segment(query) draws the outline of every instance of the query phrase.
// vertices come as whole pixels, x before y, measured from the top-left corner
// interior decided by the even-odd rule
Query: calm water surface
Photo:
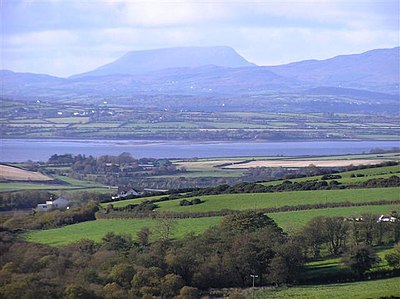
[[[250,156],[273,156],[282,155],[289,156],[312,155],[329,155],[354,154],[368,152],[373,148],[382,148],[387,149],[400,146],[400,141],[324,141],[302,142],[195,142],[173,141],[141,141],[119,140],[61,140],[51,139],[47,140],[29,139],[2,139],[0,147],[0,162],[18,162],[30,160],[35,161],[46,161],[52,154],[63,154],[67,153],[76,154],[82,154],[95,156],[108,155],[118,155],[124,152],[131,153],[133,157],[138,158],[148,157],[161,158],[191,158]]]

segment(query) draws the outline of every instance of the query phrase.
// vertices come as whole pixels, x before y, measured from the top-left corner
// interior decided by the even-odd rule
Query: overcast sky
[[[15,71],[43,73],[59,76],[67,76],[91,70],[99,66],[112,61],[129,51],[181,46],[230,46],[248,60],[260,65],[273,65],[308,59],[324,59],[343,54],[359,53],[376,48],[389,48],[399,46],[399,4],[400,0],[306,1],[289,1],[271,0],[267,1],[203,0],[138,1],[130,0],[0,0],[2,29],[1,68]]]

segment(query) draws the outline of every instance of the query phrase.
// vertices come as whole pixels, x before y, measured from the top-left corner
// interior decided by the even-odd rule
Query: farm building
[[[56,209],[68,209],[70,204],[69,200],[63,197],[60,197],[53,201],[53,200],[46,201],[46,203],[44,204],[38,204],[36,208],[37,211],[48,211]]]
[[[130,195],[140,195],[141,193],[141,192],[133,188],[129,187],[118,187],[118,192],[116,196],[112,196],[112,199],[117,199],[124,198]]]

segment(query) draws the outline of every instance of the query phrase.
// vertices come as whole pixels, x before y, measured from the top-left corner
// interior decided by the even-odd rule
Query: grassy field
[[[130,204],[137,204],[142,202],[146,200],[155,200],[165,196],[166,195],[159,195],[161,196],[156,196],[140,198],[124,200],[112,202],[110,203],[115,207],[122,207],[126,206]],[[109,203],[102,203],[101,206],[105,208]]]
[[[157,203],[160,211],[191,212],[198,212],[219,211],[224,209],[239,210],[268,208],[272,208],[286,206],[293,206],[307,204],[329,203],[340,202],[367,202],[381,200],[400,200],[400,187],[392,188],[380,188],[358,189],[328,190],[283,192],[269,193],[256,193],[230,194],[198,196],[205,203],[189,206],[180,206],[179,203],[182,199],[171,200]],[[131,201],[122,201],[114,203],[116,206],[121,207],[128,204],[135,203],[135,200]]]
[[[335,216],[350,217],[358,217],[365,214],[372,214],[376,215],[389,213],[393,210],[400,211],[400,204],[398,205],[373,205],[369,206],[347,207],[332,208],[320,209],[315,209],[300,211],[280,212],[267,214],[272,218],[273,218],[280,227],[287,231],[295,231],[299,229],[309,221],[313,218],[320,216],[324,216],[331,217]]]
[[[74,242],[84,238],[90,239],[98,241],[108,232],[123,233],[130,233],[134,239],[136,234],[142,227],[156,228],[158,222],[153,219],[113,219],[111,220],[100,220],[84,222],[55,229],[34,231],[26,235],[28,241],[57,246]],[[302,227],[306,222],[315,217],[320,216],[357,216],[367,213],[379,214],[383,213],[387,213],[393,210],[400,210],[400,205],[384,205],[380,206],[369,206],[308,210],[304,211],[273,213],[267,214],[276,221],[278,225],[288,231],[296,230]],[[208,228],[219,223],[222,217],[205,217],[199,218],[180,219],[176,220],[176,229],[174,235],[175,238],[180,238],[187,234],[192,232],[196,234],[202,233]]]
[[[347,283],[307,286],[300,286],[285,288],[257,290],[254,297],[258,299],[274,298],[278,299],[291,298],[323,299],[325,298],[330,299],[343,299],[354,298],[358,299],[373,298],[380,298],[386,296],[400,296],[400,277],[392,278],[378,280]],[[249,293],[249,298],[252,296]]]
[[[117,191],[114,189],[110,189],[109,187],[95,182],[79,180],[71,178],[64,176],[59,176],[57,175],[53,177],[58,180],[67,183],[65,184],[57,184],[41,182],[40,183],[20,182],[0,182],[0,192],[6,192],[28,190],[37,190],[60,191],[64,192],[80,190],[81,191],[89,191],[105,193],[111,194]]]
[[[67,226],[61,228],[55,229],[36,231],[27,235],[27,240],[34,242],[57,246],[74,242],[85,238],[98,241],[108,232],[125,233],[131,234],[134,239],[137,232],[144,227],[155,229],[158,224],[157,220],[151,219],[113,219],[111,220],[102,220],[90,221]],[[208,217],[206,218],[198,218],[182,219],[176,220],[176,228],[174,234],[174,238],[180,238],[190,233],[198,234],[203,232],[211,226],[218,224],[221,218],[219,217]]]
[[[359,183],[364,182],[371,179],[386,178],[395,175],[400,175],[400,165],[393,166],[379,167],[374,168],[370,168],[359,170],[349,171],[337,173],[343,177],[335,180],[343,184],[355,184]],[[313,180],[321,180],[321,176],[311,176],[313,177],[308,177],[292,179],[289,181],[296,182],[301,182]],[[276,181],[272,181],[263,183],[263,185],[274,185],[282,183],[285,180],[278,180]],[[361,174],[365,176],[359,177],[356,176]],[[356,177],[352,177],[352,175],[355,175]]]

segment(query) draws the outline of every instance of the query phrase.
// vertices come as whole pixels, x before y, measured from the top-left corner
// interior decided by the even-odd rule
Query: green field
[[[152,228],[157,225],[157,221],[153,219],[114,219],[110,220],[99,220],[84,222],[55,229],[35,231],[27,234],[27,240],[34,242],[57,246],[77,241],[81,239],[86,238],[98,241],[108,232],[123,233],[130,233],[134,238],[136,234],[141,228],[146,226]],[[379,214],[387,213],[393,210],[400,210],[400,205],[383,205],[379,206],[370,206],[352,207],[308,210],[304,211],[273,213],[267,214],[277,222],[277,224],[286,230],[292,231],[301,228],[306,222],[315,217],[320,216],[357,216],[368,213]],[[176,220],[176,229],[174,237],[179,238],[191,232],[198,234],[203,232],[211,226],[218,224],[222,217],[204,217],[202,218],[196,218],[180,219]]]
[[[304,225],[313,218],[320,216],[325,216],[330,217],[335,216],[350,217],[358,217],[364,214],[373,214],[377,215],[389,213],[394,210],[399,211],[400,209],[400,204],[396,205],[374,205],[368,206],[346,207],[333,208],[319,209],[315,209],[300,211],[280,212],[267,214],[276,221],[278,225],[286,230],[291,230],[291,231],[300,229]]]
[[[106,193],[110,194],[115,193],[115,189],[111,189],[107,186],[95,182],[79,180],[75,179],[65,176],[60,176],[56,175],[55,178],[68,184],[57,184],[47,183],[13,182],[0,182],[0,191],[3,192],[19,191],[26,190],[37,190],[60,191],[66,192],[71,191],[90,191],[97,192]]]
[[[400,296],[400,277],[392,278],[378,280],[347,283],[320,285],[306,286],[300,286],[285,288],[258,290],[255,294],[255,298],[259,299],[274,298],[278,299],[291,298],[324,299],[324,298],[331,299],[345,299],[354,298],[358,299],[375,298],[379,298],[387,296]],[[248,298],[251,298],[251,291],[249,290]]]
[[[342,176],[342,178],[334,180],[346,185],[361,183],[372,179],[387,178],[394,175],[400,176],[400,165],[395,165],[393,166],[380,167],[372,168],[368,168],[366,169],[349,171],[338,173],[336,174]],[[290,179],[290,181],[295,182],[301,182],[313,180],[321,180],[322,176],[318,175],[320,176],[316,176],[306,177],[302,178]],[[264,186],[280,184],[286,180],[278,180],[276,181],[272,181],[263,183]],[[351,175],[356,175],[358,174],[363,174],[363,177],[351,177]],[[327,180],[328,182],[331,180]]]
[[[56,229],[44,230],[32,232],[27,235],[27,240],[34,242],[57,246],[70,243],[84,239],[89,239],[99,241],[107,232],[124,233],[130,233],[134,239],[139,230],[144,227],[155,228],[158,224],[157,220],[151,219],[113,219],[109,220],[100,220],[84,222]],[[198,234],[203,232],[208,228],[219,223],[221,217],[209,217],[205,218],[198,218],[182,219],[176,220],[176,229],[174,233],[174,238],[180,238],[190,233]]]
[[[287,206],[292,206],[308,204],[348,202],[352,202],[356,203],[383,200],[400,200],[400,187],[393,188],[379,188],[357,189],[328,190],[283,192],[267,193],[254,193],[230,194],[199,196],[195,198],[200,198],[205,202],[199,205],[185,206],[180,206],[179,203],[182,199],[171,200],[157,203],[160,211],[171,211],[187,213],[194,212],[220,211],[225,209],[238,210],[272,208]],[[139,203],[138,199],[132,200],[121,201],[113,203],[116,207],[122,207],[128,204]]]

